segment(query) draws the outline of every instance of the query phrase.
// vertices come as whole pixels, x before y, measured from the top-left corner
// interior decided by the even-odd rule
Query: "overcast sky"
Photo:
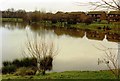
[[[87,3],[91,1],[101,1],[99,0],[0,0],[0,10],[5,10],[9,8],[14,8],[15,10],[20,9],[24,9],[28,11],[32,11],[36,9],[39,10],[50,12],[65,11],[63,12],[72,11],[89,11],[91,9],[90,6],[78,6],[79,3],[77,2],[83,3]]]

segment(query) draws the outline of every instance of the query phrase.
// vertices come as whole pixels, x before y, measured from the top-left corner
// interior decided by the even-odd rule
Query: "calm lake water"
[[[37,25],[30,25],[32,26],[22,23],[2,23],[0,26],[0,50],[1,48],[0,52],[2,56],[2,61],[11,60],[13,60],[17,58],[24,58],[23,51],[25,47],[26,39],[26,33],[28,33],[34,36],[34,35],[38,35],[42,37],[46,37],[48,41],[54,41],[56,45],[59,49],[59,53],[55,58],[53,64],[53,70],[51,71],[57,72],[64,71],[79,70],[83,71],[84,70],[101,70],[108,69],[105,64],[102,64],[98,65],[98,58],[102,58],[105,56],[104,52],[100,51],[95,47],[104,48],[100,45],[102,44],[106,46],[107,47],[113,47],[117,48],[118,46],[117,42],[109,41],[105,38],[108,36],[100,34],[102,36],[93,36],[95,33],[92,35],[88,32],[81,30],[74,30],[70,29],[68,30],[61,28],[54,28],[44,27]],[[1,59],[1,55],[0,57]]]

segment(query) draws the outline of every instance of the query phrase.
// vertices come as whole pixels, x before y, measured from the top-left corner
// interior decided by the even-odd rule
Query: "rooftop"
[[[107,13],[104,11],[90,11],[92,12],[88,12],[88,14],[98,14]]]
[[[120,14],[120,11],[111,11],[107,14]]]

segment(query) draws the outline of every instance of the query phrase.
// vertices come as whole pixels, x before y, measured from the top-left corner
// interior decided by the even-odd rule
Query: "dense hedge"
[[[2,73],[5,74],[10,73],[8,74],[13,73],[16,71],[16,66],[12,65],[10,65],[2,67]]]
[[[36,67],[37,65],[37,60],[34,58],[25,58],[21,60],[19,60],[17,59],[12,62],[12,64],[16,66],[17,67],[29,67],[31,66],[34,67],[32,66]]]
[[[2,73],[5,74],[9,73],[10,74],[15,72],[18,68],[25,67],[37,67],[37,60],[34,58],[26,58],[19,60],[20,59],[16,59],[11,62],[12,61],[5,61],[3,62]]]

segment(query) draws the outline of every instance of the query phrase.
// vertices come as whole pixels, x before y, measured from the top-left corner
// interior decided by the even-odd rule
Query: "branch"
[[[120,7],[119,3],[117,4],[118,3],[114,0],[113,1],[119,9]],[[119,0],[119,2],[120,2],[120,1]]]
[[[105,4],[116,9],[118,9],[118,8],[110,4],[104,0],[102,0]]]

